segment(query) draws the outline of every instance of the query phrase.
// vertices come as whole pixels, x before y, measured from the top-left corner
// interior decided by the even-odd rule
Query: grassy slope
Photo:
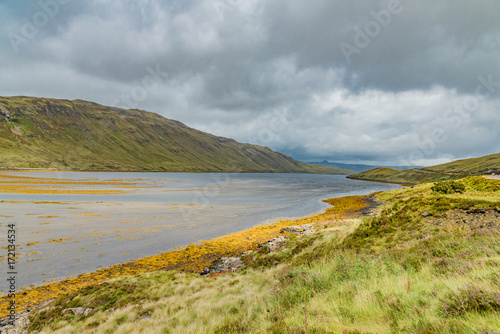
[[[477,158],[458,160],[453,162],[435,166],[423,168],[421,169],[428,171],[432,171],[446,173],[456,173],[460,174],[465,173],[479,174],[496,173],[500,173],[500,153]]]
[[[187,171],[198,172],[280,172],[349,174],[350,171],[304,164],[282,154],[273,151],[266,147],[239,143],[234,140],[215,136],[190,128],[179,122],[171,120],[150,112],[138,110],[127,110],[103,106],[95,103],[78,100],[73,101],[25,97],[0,98],[0,167],[80,169]]]
[[[424,168],[404,170],[400,171],[387,168],[378,168],[368,171],[350,175],[349,178],[363,180],[402,183],[417,184],[423,183],[457,179],[471,174],[476,175],[491,173],[500,173],[500,153],[477,158],[460,160],[449,163]]]
[[[403,170],[401,171],[388,168],[377,168],[372,170],[350,175],[347,177],[354,179],[373,181],[409,184],[416,184],[455,179],[460,176],[428,171],[424,171],[417,169]]]
[[[462,181],[468,188],[463,194],[442,195],[432,193],[429,184],[378,194],[379,199],[386,202],[376,217],[350,221],[317,219],[318,232],[310,236],[289,235],[290,240],[285,248],[275,253],[262,252],[244,258],[247,265],[241,271],[212,278],[202,278],[196,275],[173,272],[159,272],[119,278],[99,286],[90,287],[55,301],[57,307],[32,319],[32,327],[45,333],[290,333],[500,333],[500,217],[484,219],[500,212],[500,182],[479,177],[470,177]],[[61,309],[76,306],[93,307],[97,312],[90,317],[61,316]],[[485,209],[488,216],[466,213],[475,208]]]

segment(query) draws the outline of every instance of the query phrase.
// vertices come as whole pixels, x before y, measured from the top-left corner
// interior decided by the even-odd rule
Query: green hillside
[[[27,97],[0,97],[0,168],[43,168],[105,170],[132,170],[210,172],[275,172],[349,174],[350,171],[305,164],[265,147],[239,143],[234,140],[216,136],[193,129],[177,121],[167,119],[157,114],[140,110],[128,110],[104,106],[91,102],[79,100],[74,101]]]
[[[424,171],[420,169],[398,170],[387,168],[375,168],[375,169],[351,175],[348,176],[348,178],[360,180],[395,183],[406,184],[416,184],[439,181],[450,180],[458,178],[459,176],[452,174],[442,173],[438,172]]]
[[[388,168],[378,168],[348,176],[348,178],[361,180],[385,182],[411,184],[417,184],[456,179],[470,175],[496,174],[500,174],[500,153],[477,158],[465,159],[439,165],[428,167],[415,169],[401,170],[396,170]]]
[[[444,164],[423,168],[421,170],[429,171],[445,173],[453,173],[462,174],[466,173],[473,174],[492,174],[490,173],[500,174],[500,153],[477,158],[464,159]]]

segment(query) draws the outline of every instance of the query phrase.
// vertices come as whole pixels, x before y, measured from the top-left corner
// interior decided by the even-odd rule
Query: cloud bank
[[[295,0],[134,1],[102,0],[31,0],[0,2],[0,96],[22,95],[89,100],[108,105],[149,110],[207,132],[269,147],[305,161],[323,160],[382,164],[427,165],[500,152],[500,2],[493,0],[468,1],[464,0],[422,1],[400,0],[364,0],[348,1],[318,0],[306,2]]]

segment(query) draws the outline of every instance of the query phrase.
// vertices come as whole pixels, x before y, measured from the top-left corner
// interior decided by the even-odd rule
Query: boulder
[[[253,253],[253,251],[246,251],[244,252],[239,255],[240,257],[249,255]]]
[[[305,235],[311,234],[314,231],[313,226],[312,224],[306,224],[304,225],[298,226],[294,226],[286,227],[281,229],[281,232],[288,232],[297,233]]]
[[[15,326],[9,325],[7,320],[7,322],[2,322],[7,319],[2,319],[2,321],[0,329],[0,333],[5,334],[24,334],[28,332],[28,329],[30,325],[29,317],[29,313],[25,311],[16,314]]]
[[[281,237],[274,238],[265,243],[259,244],[258,246],[259,248],[266,247],[266,245],[270,252],[271,252],[275,251],[281,248],[285,243],[287,239],[285,237],[281,236]]]
[[[469,210],[468,209],[467,214],[485,214],[486,212],[486,210],[477,208],[473,208]]]
[[[205,275],[217,273],[229,272],[229,271],[233,272],[241,268],[244,264],[242,260],[238,257],[222,257],[212,262],[210,266],[204,268],[200,274]]]
[[[79,307],[75,308],[72,308],[64,309],[62,312],[63,315],[71,312],[76,316],[87,316],[92,314],[93,310],[94,309],[89,308]]]

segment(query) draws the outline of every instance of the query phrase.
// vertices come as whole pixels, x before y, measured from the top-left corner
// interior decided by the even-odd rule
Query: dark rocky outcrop
[[[203,275],[207,275],[211,274],[229,272],[233,272],[241,268],[244,264],[240,257],[224,257],[214,260],[210,266],[204,268],[204,270],[199,274]]]
[[[312,224],[304,224],[306,225],[296,226],[292,226],[281,229],[281,232],[287,232],[298,233],[303,235],[307,235],[312,233],[314,231],[313,226]]]

